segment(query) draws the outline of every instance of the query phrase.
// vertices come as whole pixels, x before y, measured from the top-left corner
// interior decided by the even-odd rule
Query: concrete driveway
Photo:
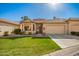
[[[49,35],[52,39],[54,41],[62,48],[65,48],[77,45],[79,45],[79,37],[78,36],[66,35]]]
[[[77,46],[67,47],[69,48],[64,48],[61,50],[55,51],[57,52],[52,52],[48,54],[42,56],[79,56],[79,45],[75,45]]]

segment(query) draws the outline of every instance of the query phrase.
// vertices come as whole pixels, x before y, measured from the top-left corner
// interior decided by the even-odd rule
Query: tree
[[[55,20],[56,18],[54,15],[53,19]]]
[[[24,21],[27,20],[31,20],[27,17],[29,16],[24,16],[20,18]]]

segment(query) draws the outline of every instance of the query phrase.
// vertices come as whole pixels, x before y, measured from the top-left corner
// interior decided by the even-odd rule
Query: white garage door
[[[63,25],[59,26],[58,25],[56,26],[46,26],[45,31],[47,32],[45,33],[52,34],[64,34],[64,26]]]

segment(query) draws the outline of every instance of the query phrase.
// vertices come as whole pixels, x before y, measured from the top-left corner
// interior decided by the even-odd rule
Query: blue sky
[[[79,18],[79,4],[77,3],[71,3],[59,4],[55,5],[43,3],[24,3],[26,4],[22,3],[0,3],[0,18],[9,19],[7,20],[16,21],[21,21],[21,17],[24,16],[29,16],[30,19],[39,18],[43,18],[50,19],[54,18],[52,17],[55,16],[59,18],[68,18],[72,17],[75,18]]]

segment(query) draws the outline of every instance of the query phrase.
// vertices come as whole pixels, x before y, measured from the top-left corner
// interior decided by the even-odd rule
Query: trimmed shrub
[[[79,32],[71,32],[72,36],[73,35],[79,36]]]
[[[29,35],[33,34],[31,33],[33,32],[28,32]]]
[[[23,31],[19,34],[23,34],[22,35],[26,34],[25,31]]]
[[[36,35],[37,34],[40,32],[36,31]]]
[[[21,29],[14,29],[13,33],[16,34],[21,34]]]
[[[76,32],[76,35],[79,36],[79,32]]]
[[[6,33],[5,31],[3,36],[8,36],[9,35],[8,32],[7,30]]]
[[[71,32],[72,35],[75,35],[77,33],[75,32]]]

